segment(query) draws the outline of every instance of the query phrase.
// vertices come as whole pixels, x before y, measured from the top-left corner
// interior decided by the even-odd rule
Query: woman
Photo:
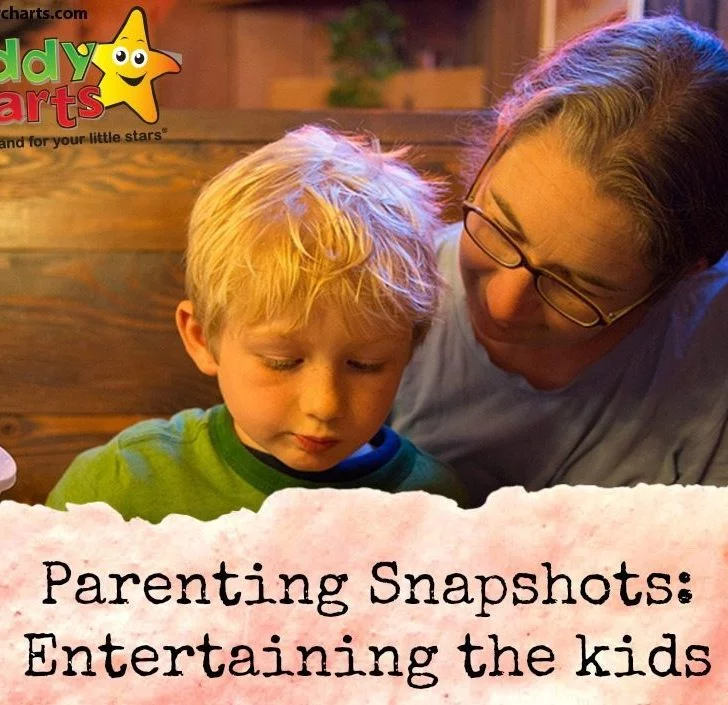
[[[464,223],[441,243],[440,265],[452,288],[440,321],[413,359],[401,385],[392,419],[394,427],[461,473],[477,503],[498,486],[521,484],[533,490],[559,483],[613,486],[641,483],[728,483],[728,258],[723,257],[728,247],[728,52],[717,38],[673,16],[610,25],[574,40],[524,76],[498,107],[484,162],[463,204]]]

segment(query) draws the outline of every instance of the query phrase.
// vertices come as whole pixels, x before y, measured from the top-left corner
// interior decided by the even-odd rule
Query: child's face
[[[348,330],[340,313],[315,309],[306,327],[288,333],[284,323],[275,321],[238,330],[228,326],[218,339],[217,375],[223,397],[234,421],[238,437],[249,446],[273,455],[291,468],[303,471],[320,471],[330,468],[350,455],[371,439],[380,428],[391,406],[412,348],[410,330]]]

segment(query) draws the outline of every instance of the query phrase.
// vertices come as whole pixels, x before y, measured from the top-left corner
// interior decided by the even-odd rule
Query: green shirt
[[[237,437],[227,407],[220,405],[207,410],[191,409],[180,412],[168,420],[154,419],[139,423],[125,430],[106,444],[80,454],[66,471],[49,495],[46,506],[63,510],[67,502],[81,504],[96,501],[106,502],[128,519],[138,516],[155,523],[172,513],[189,515],[202,520],[209,520],[241,508],[257,511],[265,499],[275,491],[289,487],[316,488],[324,486],[321,482],[291,475],[268,465],[249,451]],[[449,497],[467,507],[466,495],[452,472],[433,457],[420,451],[405,438],[400,438],[399,448],[387,462],[363,476],[358,474],[350,479],[341,479],[324,485],[344,489],[368,487],[391,492],[421,490]]]

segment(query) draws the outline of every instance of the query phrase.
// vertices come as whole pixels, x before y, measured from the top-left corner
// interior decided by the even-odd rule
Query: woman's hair
[[[575,38],[538,63],[519,80],[496,108],[481,144],[479,159],[483,162],[483,147],[496,158],[518,138],[552,125],[560,132],[567,155],[594,177],[600,194],[621,201],[632,215],[646,264],[659,277],[676,276],[704,258],[712,265],[728,251],[728,53],[722,42],[710,33],[673,15],[606,25]]]
[[[253,325],[274,319],[285,321],[293,329],[305,325],[315,305],[335,306],[351,325],[411,329],[415,345],[423,339],[436,313],[441,282],[435,259],[434,235],[440,227],[439,184],[423,179],[400,159],[406,150],[384,152],[364,137],[346,136],[315,126],[303,127],[237,161],[212,179],[201,191],[191,214],[186,255],[186,288],[197,318],[214,351],[216,337],[225,325]]]

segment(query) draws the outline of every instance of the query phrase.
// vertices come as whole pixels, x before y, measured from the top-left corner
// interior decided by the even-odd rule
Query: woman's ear
[[[178,331],[187,352],[201,372],[207,375],[213,376],[217,375],[218,364],[205,336],[201,325],[195,317],[191,301],[183,300],[177,306],[175,318]]]

